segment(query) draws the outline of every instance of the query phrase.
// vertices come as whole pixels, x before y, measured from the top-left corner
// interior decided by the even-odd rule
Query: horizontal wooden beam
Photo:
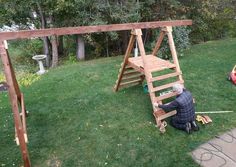
[[[25,38],[42,37],[54,35],[63,35],[78,34],[82,34],[98,32],[118,31],[136,29],[142,29],[155,28],[169,26],[183,26],[192,25],[192,20],[176,20],[174,21],[166,21],[146,22],[135,23],[117,24],[104,25],[88,26],[73,27],[57,28],[46,29],[32,30],[26,30],[11,32],[1,32],[0,35],[0,40],[23,39]]]

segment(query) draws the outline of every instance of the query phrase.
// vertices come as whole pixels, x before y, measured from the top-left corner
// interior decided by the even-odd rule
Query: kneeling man
[[[193,98],[190,92],[185,89],[184,89],[183,85],[179,84],[175,84],[174,86],[173,84],[173,92],[176,92],[177,94],[176,99],[168,104],[164,104],[164,105],[156,103],[154,105],[155,107],[163,109],[165,111],[169,111],[176,110],[177,112],[177,114],[171,118],[171,122],[170,122],[172,126],[178,129],[186,131],[189,135],[190,134],[192,130],[197,131],[199,130],[199,128],[195,121],[195,110],[193,100]]]

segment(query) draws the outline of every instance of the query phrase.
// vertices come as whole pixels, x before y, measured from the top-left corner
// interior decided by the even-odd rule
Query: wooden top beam
[[[174,21],[166,21],[146,22],[135,23],[117,24],[104,25],[90,26],[71,27],[59,28],[44,29],[34,30],[25,30],[13,32],[1,32],[0,35],[0,40],[23,39],[25,38],[42,37],[54,35],[64,35],[77,34],[81,34],[99,32],[118,31],[136,29],[142,29],[155,28],[169,26],[183,26],[192,25],[192,20],[176,20]]]

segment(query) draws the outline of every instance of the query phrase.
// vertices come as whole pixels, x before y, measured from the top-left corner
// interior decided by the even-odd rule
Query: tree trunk
[[[63,56],[64,53],[63,48],[64,50],[63,40],[63,36],[59,36],[58,39],[58,52],[59,56]]]
[[[128,36],[129,36],[127,31],[123,31],[121,33],[123,34],[121,35],[122,41],[122,53],[126,53],[125,52],[128,46]]]
[[[52,48],[52,66],[51,67],[53,68],[57,66],[58,64],[58,52],[57,37],[56,36],[52,36],[51,40]]]
[[[50,65],[50,58],[49,49],[49,45],[47,37],[44,37],[43,40],[43,42],[44,54],[47,55],[46,60],[46,66],[49,67]]]
[[[43,43],[44,53],[47,57],[46,58],[46,66],[49,67],[50,65],[50,56],[51,58],[49,51],[49,42],[48,37],[43,37],[42,40],[43,38]],[[40,16],[41,24],[41,28],[44,29],[46,28],[46,20],[42,9],[40,4],[39,3],[38,1],[37,3],[38,11]]]
[[[76,43],[77,49],[76,54],[77,60],[84,60],[85,58],[85,46],[83,37],[80,35],[76,35]]]
[[[109,57],[109,38],[107,32],[106,35],[106,56]]]

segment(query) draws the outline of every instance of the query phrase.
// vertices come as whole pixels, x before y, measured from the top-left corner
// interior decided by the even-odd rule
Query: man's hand
[[[155,108],[159,108],[159,104],[156,102],[155,101],[154,106]]]

